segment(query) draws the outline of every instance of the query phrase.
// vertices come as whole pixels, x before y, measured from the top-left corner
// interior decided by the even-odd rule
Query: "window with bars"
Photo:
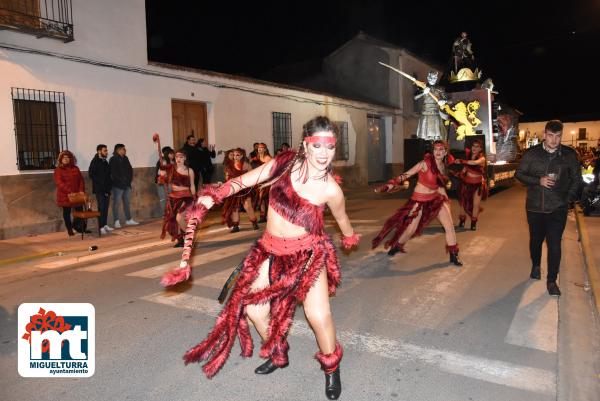
[[[273,144],[275,153],[280,149],[282,144],[286,143],[292,147],[292,138],[291,117],[291,113],[272,112],[273,126]]]
[[[348,130],[348,123],[344,121],[339,121],[335,122],[338,128],[337,140],[336,149],[335,160],[348,160],[349,158]]]
[[[14,116],[15,138],[18,170],[41,170],[54,169],[59,152],[68,148],[65,106],[65,97],[63,92],[50,91],[20,88],[11,88]]]

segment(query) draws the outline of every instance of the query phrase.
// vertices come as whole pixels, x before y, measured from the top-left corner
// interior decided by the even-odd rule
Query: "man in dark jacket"
[[[193,134],[187,136],[185,145],[182,148],[185,154],[186,154],[187,164],[194,172],[194,178],[195,188],[199,188],[198,185],[199,178],[201,177],[202,167],[202,152],[197,146],[197,140]]]
[[[112,184],[109,164],[107,158],[108,153],[107,146],[103,144],[99,144],[97,147],[97,153],[91,161],[88,171],[88,175],[92,182],[92,190],[96,197],[100,214],[99,222],[102,234],[107,234],[114,229],[107,225],[107,218]]]
[[[202,183],[206,184],[210,184],[214,168],[211,159],[216,157],[216,154],[214,145],[208,145],[208,147],[204,147],[204,138],[199,138],[197,146],[200,151],[201,159],[201,165]]]
[[[113,210],[114,228],[122,228],[119,218],[119,204],[123,201],[123,207],[126,219],[125,225],[135,225],[140,224],[131,218],[130,203],[131,185],[133,177],[133,169],[126,155],[126,150],[125,145],[116,143],[113,154],[109,162],[112,184]]]
[[[581,184],[580,166],[575,151],[571,148],[561,145],[563,125],[559,120],[551,120],[546,124],[544,132],[544,142],[529,149],[524,155],[516,172],[515,177],[527,186],[526,208],[530,234],[530,253],[532,261],[532,267],[530,278],[541,280],[540,266],[543,240],[546,239],[548,254],[547,288],[550,295],[560,296],[560,290],[556,283],[559,271],[561,255],[561,241],[566,222],[568,209],[577,198],[578,189]]]

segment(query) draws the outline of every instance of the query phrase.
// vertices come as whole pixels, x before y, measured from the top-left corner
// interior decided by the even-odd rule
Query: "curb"
[[[590,283],[592,291],[596,312],[600,317],[600,273],[594,259],[587,229],[583,216],[583,212],[580,206],[576,205],[575,210],[575,214],[577,226],[584,262],[586,266],[588,280]]]
[[[41,258],[52,255],[56,255],[59,251],[47,251],[49,252],[44,252],[36,254],[33,254],[16,257],[5,259],[0,259],[0,266],[7,265],[20,262]]]

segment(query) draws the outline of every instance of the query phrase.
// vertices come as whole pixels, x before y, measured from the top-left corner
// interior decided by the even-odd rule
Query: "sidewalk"
[[[80,235],[69,237],[65,231],[19,237],[0,241],[0,281],[12,277],[41,264],[54,265],[53,268],[62,265],[72,265],[78,263],[79,259],[86,260],[114,257],[131,252],[163,246],[167,247],[171,245],[170,237],[160,241],[162,218],[143,221],[140,225],[123,227],[99,238],[92,223],[92,233],[85,235],[83,241]],[[347,209],[363,201],[381,197],[373,193],[370,187],[361,188],[344,188],[347,201]],[[201,234],[218,230],[225,230],[225,226],[221,225],[221,208],[219,207],[210,211],[202,225],[202,229],[197,231]],[[396,194],[385,196],[390,199],[394,198],[401,199],[406,197],[408,192],[402,191]],[[242,226],[248,220],[242,215]],[[98,248],[90,250],[94,246]]]
[[[44,264],[54,264],[58,267],[62,264],[74,264],[79,259],[87,259],[107,257],[111,257],[141,250],[146,248],[150,249],[159,246],[171,246],[172,243],[169,236],[163,240],[159,239],[162,227],[162,219],[152,219],[135,226],[127,226],[120,229],[116,229],[109,234],[98,237],[97,231],[92,228],[92,233],[84,236],[83,241],[80,234],[70,237],[64,232],[58,232],[18,237],[0,241],[0,281],[20,274],[36,265]],[[203,231],[221,228],[221,221],[220,210],[210,212],[202,225]]]

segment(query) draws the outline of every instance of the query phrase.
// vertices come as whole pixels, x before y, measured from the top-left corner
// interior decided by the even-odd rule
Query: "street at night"
[[[406,193],[383,196],[365,190],[348,192],[347,210],[356,231],[363,235],[358,250],[341,257],[343,281],[331,303],[339,340],[346,349],[341,371],[344,388],[340,400],[556,400],[564,386],[580,386],[578,400],[594,400],[598,395],[598,382],[591,386],[598,371],[598,327],[592,318],[591,293],[584,291],[584,267],[572,213],[569,217],[563,240],[563,258],[560,283],[563,295],[559,300],[546,294],[545,281],[530,280],[527,227],[523,206],[525,192],[519,184],[488,198],[477,231],[457,230],[464,267],[450,266],[444,249],[443,230],[436,222],[422,236],[407,243],[407,253],[389,257],[382,248],[370,250],[370,241],[385,219],[404,201]],[[62,256],[36,259],[5,270],[0,289],[3,318],[0,330],[0,361],[2,398],[8,400],[128,400],[313,400],[322,398],[323,378],[313,357],[318,348],[299,306],[290,336],[290,365],[268,376],[256,376],[252,370],[263,361],[257,357],[241,359],[237,344],[222,371],[212,381],[205,378],[198,365],[183,366],[182,354],[208,333],[220,308],[216,298],[227,276],[262,232],[252,231],[247,223],[237,235],[226,232],[214,218],[197,233],[198,244],[193,257],[193,283],[165,291],[159,284],[160,275],[178,263],[179,251],[166,242],[158,243],[150,231],[159,227],[154,223],[128,229],[131,235],[139,234],[144,240],[130,242],[120,248],[134,251],[106,257],[119,248],[114,237],[74,239],[68,243],[81,242],[80,250]],[[90,302],[96,309],[96,369],[93,377],[77,379],[35,379],[35,385],[17,374],[16,308],[23,302]],[[590,237],[600,237],[600,221],[587,218]],[[337,244],[339,237],[328,216],[327,225]],[[62,239],[47,243],[48,248],[59,249]],[[96,253],[81,251],[92,244],[100,246]],[[255,347],[261,342],[253,331]]]

